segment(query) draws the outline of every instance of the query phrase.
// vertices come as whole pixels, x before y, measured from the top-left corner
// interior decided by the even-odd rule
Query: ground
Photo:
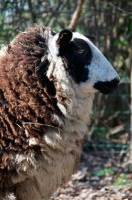
[[[63,187],[58,189],[51,198],[51,200],[132,200],[132,169],[131,164],[126,164],[123,158],[123,162],[121,162],[121,153],[117,155],[113,153],[109,153],[108,151],[99,151],[95,150],[88,153],[87,153],[83,151],[82,154],[81,162],[76,171],[72,176],[70,181]]]

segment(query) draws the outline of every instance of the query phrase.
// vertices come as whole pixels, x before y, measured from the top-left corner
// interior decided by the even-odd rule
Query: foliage
[[[113,185],[116,186],[124,186],[126,184],[128,177],[128,175],[126,174],[121,174],[120,177],[118,177]]]
[[[101,178],[105,176],[112,175],[115,173],[114,169],[112,168],[106,168],[102,169],[96,172],[92,172],[91,174],[93,177],[93,175],[98,177]]]

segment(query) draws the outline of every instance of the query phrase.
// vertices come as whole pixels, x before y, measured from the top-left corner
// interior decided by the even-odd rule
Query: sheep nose
[[[115,78],[108,83],[109,84],[105,86],[108,87],[110,89],[116,90],[115,89],[117,88],[120,81],[121,80],[117,77],[118,78]]]
[[[119,77],[117,77],[115,78],[110,81],[104,81],[106,82],[99,81],[94,84],[94,88],[98,90],[102,93],[104,94],[108,94],[114,91],[118,86],[120,80]]]
[[[117,84],[118,85],[120,81],[120,79],[118,78],[113,79],[112,81],[109,81],[113,84]]]

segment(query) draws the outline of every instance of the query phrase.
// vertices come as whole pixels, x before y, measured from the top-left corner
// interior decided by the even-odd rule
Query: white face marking
[[[57,34],[54,36],[50,35],[49,38],[48,45],[49,49],[49,53],[48,58],[50,61],[53,60],[54,60],[55,63],[57,60],[57,56],[59,52],[59,49],[57,47],[56,42],[58,38],[59,34]]]

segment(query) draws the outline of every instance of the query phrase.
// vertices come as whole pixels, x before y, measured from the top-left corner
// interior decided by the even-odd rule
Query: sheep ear
[[[62,30],[59,34],[59,36],[56,42],[57,44],[58,45],[60,46],[58,47],[64,47],[68,45],[72,38],[72,32],[70,30],[66,29]]]

